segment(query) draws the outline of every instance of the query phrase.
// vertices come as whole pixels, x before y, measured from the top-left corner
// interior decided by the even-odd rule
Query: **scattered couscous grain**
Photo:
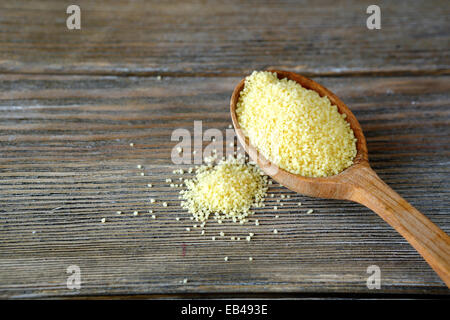
[[[134,211],[133,214],[135,216],[136,216],[140,213],[138,211]]]
[[[309,209],[306,213],[309,214],[313,213],[315,211],[313,209]]]
[[[129,143],[130,147],[134,147],[134,143],[130,143],[130,145]]]
[[[340,114],[336,106],[331,104],[328,97],[321,97],[317,92],[304,88],[295,81],[285,79],[279,80],[276,73],[263,71],[259,72],[255,71],[245,79],[245,85],[240,95],[236,110],[239,123],[245,134],[253,145],[267,158],[281,168],[293,173],[308,177],[323,177],[337,174],[351,165],[356,154],[356,139],[344,114]]]
[[[151,184],[147,184],[148,187],[151,188],[154,186]]]
[[[167,202],[164,202],[162,203],[163,207],[167,207],[168,206]]]
[[[275,228],[273,231],[274,234],[277,234],[278,232],[277,228],[276,230]]]
[[[106,218],[102,218],[101,221],[101,223],[105,223],[106,222]]]
[[[228,256],[224,257],[224,261],[227,262],[228,261],[228,257],[226,257]]]

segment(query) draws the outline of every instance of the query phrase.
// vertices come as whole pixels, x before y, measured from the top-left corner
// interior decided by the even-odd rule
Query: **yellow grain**
[[[262,175],[260,169],[252,165],[246,164],[242,158],[233,158],[231,157],[221,161],[215,165],[205,165],[198,168],[195,179],[186,181],[187,190],[182,190],[180,193],[183,199],[181,205],[191,213],[197,221],[206,221],[211,213],[215,213],[215,218],[221,224],[223,219],[228,218],[234,221],[245,222],[245,218],[251,213],[251,207],[261,207],[265,195],[267,190],[267,177]]]
[[[356,154],[356,139],[349,124],[345,119],[345,115],[339,113],[337,107],[331,103],[327,97],[321,97],[317,92],[304,88],[294,81],[286,79],[278,80],[276,73],[255,71],[247,77],[237,105],[236,111],[240,125],[252,144],[266,157],[281,168],[296,174],[309,177],[322,177],[337,174],[351,165]]]

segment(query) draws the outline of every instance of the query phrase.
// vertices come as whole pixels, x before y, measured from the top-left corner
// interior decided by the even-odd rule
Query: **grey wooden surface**
[[[207,1],[194,0],[184,1],[173,0],[159,1],[90,1],[78,0],[82,13],[81,31],[68,31],[65,25],[67,3],[56,0],[26,1],[22,0],[2,0],[1,7],[0,70],[6,72],[41,73],[119,74],[124,75],[134,74],[198,75],[240,75],[272,66],[305,74],[402,73],[448,73],[448,36],[450,8],[447,1],[438,0],[418,1],[377,1],[382,10],[382,30],[368,30],[366,26],[366,8],[374,1],[332,1],[266,1],[253,0]]]
[[[444,1],[382,2],[383,27],[379,32],[365,29],[366,1],[324,2],[305,5],[297,1],[265,2],[182,2],[117,1],[113,4],[80,2],[83,18],[80,32],[65,29],[65,4],[55,1],[1,1],[0,12],[0,298],[173,294],[220,293],[376,294],[366,288],[367,266],[375,264],[382,269],[382,288],[375,293],[448,294],[448,289],[410,245],[370,210],[351,202],[307,198],[274,184],[270,192],[278,194],[265,209],[255,211],[261,226],[208,223],[205,238],[194,228],[188,214],[178,206],[177,191],[164,182],[176,168],[169,155],[176,142],[169,140],[174,128],[192,129],[194,120],[202,120],[204,129],[218,128],[224,131],[230,122],[227,105],[233,88],[249,71],[271,66],[303,73],[334,91],[354,111],[366,134],[372,167],[386,182],[449,234],[449,194],[450,125],[449,108],[449,7]],[[68,265],[79,265],[82,276],[82,290],[67,290]],[[220,239],[219,232],[243,237],[254,231],[254,240],[234,242]],[[272,210],[280,193],[291,195],[277,211]],[[137,164],[143,164],[146,175],[141,177]],[[154,206],[147,201],[152,196],[159,201]],[[144,212],[153,208],[157,219]],[[159,205],[163,200],[170,204],[166,209]],[[144,214],[132,216],[134,209]],[[314,214],[304,213],[312,207]]]

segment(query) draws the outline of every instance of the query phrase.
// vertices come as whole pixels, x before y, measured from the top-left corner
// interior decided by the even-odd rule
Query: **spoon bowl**
[[[382,181],[369,165],[368,154],[365,137],[358,121],[350,110],[336,95],[326,88],[312,80],[298,74],[291,72],[275,70],[268,70],[276,73],[279,79],[286,78],[295,81],[305,88],[316,91],[320,96],[327,96],[332,104],[336,105],[340,114],[345,114],[357,140],[356,145],[357,152],[352,165],[338,174],[326,177],[306,177],[295,174],[278,167],[257,150],[245,135],[239,123],[236,112],[236,108],[241,92],[245,85],[245,79],[241,80],[234,90],[230,102],[230,111],[233,124],[239,141],[252,160],[257,163],[264,172],[282,185],[298,193],[314,197],[351,200],[359,203],[371,209],[396,230],[416,249],[441,278],[449,288],[450,286],[450,237]]]

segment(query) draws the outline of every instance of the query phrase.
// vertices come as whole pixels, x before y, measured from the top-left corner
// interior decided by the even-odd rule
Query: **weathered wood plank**
[[[204,292],[329,292],[366,292],[366,268],[373,264],[380,266],[382,273],[382,293],[407,293],[448,294],[448,289],[414,250],[383,221],[367,209],[349,202],[307,198],[276,185],[270,190],[278,196],[268,199],[268,206],[255,214],[261,226],[209,223],[205,237],[194,229],[187,213],[180,209],[176,190],[169,188],[164,179],[174,177],[170,153],[176,142],[169,141],[175,128],[192,129],[194,120],[203,120],[203,129],[216,128],[224,130],[230,122],[228,112],[229,95],[239,78],[176,78],[114,77],[1,75],[0,84],[0,297],[42,297],[70,295],[199,293]],[[447,76],[434,77],[350,78],[316,78],[344,100],[359,118],[366,135],[373,167],[385,181],[445,231],[450,232],[448,200],[449,196],[450,117],[448,94],[450,83]],[[82,273],[82,290],[74,292],[66,288],[66,267],[78,264]],[[255,233],[254,241],[233,241],[220,239],[219,231],[244,238],[250,231]],[[290,194],[278,211],[272,210],[280,194]],[[158,217],[154,221],[146,211],[152,208]],[[141,177],[137,164],[143,164],[146,175]],[[159,200],[155,206],[148,203],[151,196]],[[309,215],[304,212],[311,207],[316,211]],[[134,209],[143,213],[139,216],[132,216]],[[170,204],[166,209],[161,206],[162,200]],[[186,285],[179,282],[185,278],[190,279]],[[146,183],[154,183],[154,188],[147,188]],[[192,232],[184,231],[190,225]]]
[[[318,75],[330,74],[393,73],[449,73],[449,53],[450,7],[446,1],[439,0],[421,1],[378,1],[382,11],[382,30],[368,30],[366,26],[366,8],[373,2],[368,0],[360,1],[242,1],[238,0],[222,1],[113,1],[77,1],[82,11],[82,27],[80,31],[69,31],[65,24],[67,3],[54,0],[37,1],[5,0],[0,3],[0,72],[26,73],[158,75],[240,75],[255,69],[270,67]]]

